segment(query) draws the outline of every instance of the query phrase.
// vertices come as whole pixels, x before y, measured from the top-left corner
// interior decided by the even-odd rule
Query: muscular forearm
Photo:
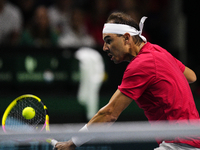
[[[99,110],[97,114],[88,122],[88,126],[94,123],[107,123],[111,124],[116,121],[121,113],[132,101],[132,99],[131,99],[122,93],[121,94],[120,90],[116,90],[116,91],[111,98],[108,104]]]
[[[108,109],[110,108],[106,108],[108,107],[106,106],[104,107],[98,111],[98,113],[88,122],[88,126],[95,123],[110,123],[108,124],[112,123],[111,124],[116,121],[119,115],[115,115],[111,112],[113,111]]]

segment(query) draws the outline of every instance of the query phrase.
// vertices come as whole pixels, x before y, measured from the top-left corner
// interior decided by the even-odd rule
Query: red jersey
[[[152,44],[147,42],[142,48],[136,57],[134,57],[128,65],[124,73],[121,85],[117,88],[124,94],[133,99],[137,103],[139,107],[143,109],[145,114],[149,121],[172,120],[178,122],[180,119],[181,123],[184,119],[187,123],[187,120],[199,119],[199,114],[197,110],[189,84],[183,73],[185,69],[185,66],[168,52],[164,49],[157,45]],[[177,138],[176,140],[170,142],[179,142],[188,144],[200,148],[200,140],[196,140],[192,139],[188,140],[182,140]]]

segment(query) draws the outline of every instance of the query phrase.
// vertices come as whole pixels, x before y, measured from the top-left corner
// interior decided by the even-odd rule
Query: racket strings
[[[25,98],[23,99],[18,101],[14,108],[11,110],[7,118],[6,123],[6,130],[18,132],[21,132],[22,130],[26,132],[33,131],[37,130],[40,131],[38,124],[44,124],[45,122],[45,118],[46,114],[44,109],[44,105],[40,102],[37,100],[33,98]],[[35,116],[31,119],[26,119],[22,116],[22,112],[25,107],[32,107],[35,111]]]

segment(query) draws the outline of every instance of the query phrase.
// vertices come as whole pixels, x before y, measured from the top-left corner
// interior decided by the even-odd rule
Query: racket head
[[[16,98],[16,99],[12,101],[6,109],[3,115],[2,120],[2,126],[3,130],[5,133],[22,132],[34,132],[49,131],[49,117],[46,105],[42,102],[40,98],[34,95],[30,94],[26,94]],[[31,119],[26,119],[22,116],[22,112],[25,107],[32,107],[35,111],[35,116]]]

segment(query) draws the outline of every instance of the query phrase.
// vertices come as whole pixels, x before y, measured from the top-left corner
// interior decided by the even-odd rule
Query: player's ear
[[[131,35],[128,33],[126,33],[122,36],[124,36],[125,42],[127,44],[131,43],[130,42]]]

